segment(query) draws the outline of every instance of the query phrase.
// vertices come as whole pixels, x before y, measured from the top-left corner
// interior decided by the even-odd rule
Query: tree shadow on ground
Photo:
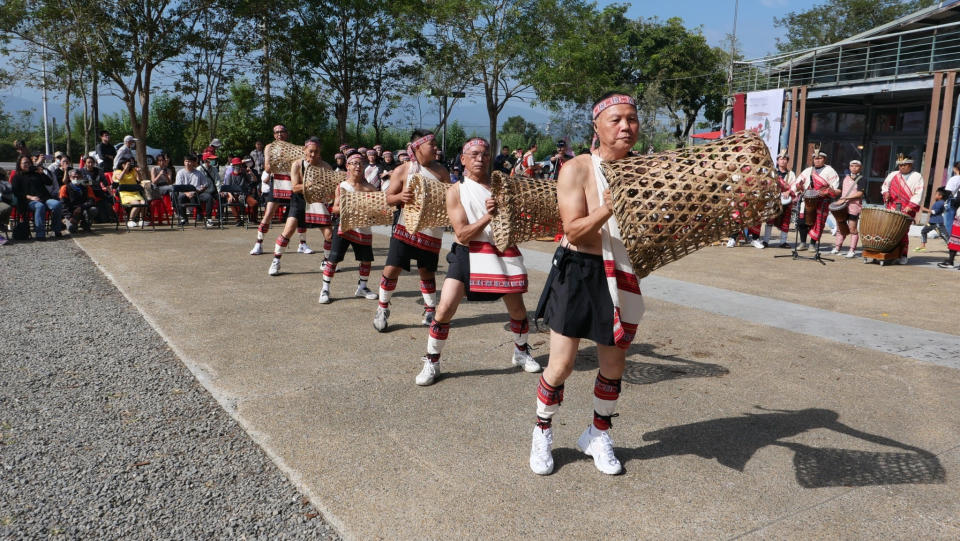
[[[645,433],[643,439],[654,443],[633,449],[617,449],[617,454],[625,464],[635,460],[648,460],[673,456],[692,455],[711,460],[742,473],[747,463],[757,451],[767,446],[779,446],[795,451],[793,462],[797,483],[804,488],[849,487],[903,484],[937,484],[946,482],[946,471],[937,456],[926,450],[882,436],[864,432],[839,422],[839,414],[830,410],[815,408],[799,410],[769,410],[756,406],[765,413],[747,413],[741,416],[715,419],[666,428]],[[826,429],[867,442],[899,449],[896,453],[834,448],[819,448],[783,440],[817,429]],[[571,448],[554,455],[565,460],[590,459]]]

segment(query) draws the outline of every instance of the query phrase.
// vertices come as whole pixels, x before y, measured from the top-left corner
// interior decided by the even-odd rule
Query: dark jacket
[[[52,198],[48,188],[52,181],[47,175],[36,171],[34,168],[28,172],[15,174],[12,181],[13,190],[18,200],[18,213],[27,213],[29,200],[27,196],[35,196],[44,202]]]

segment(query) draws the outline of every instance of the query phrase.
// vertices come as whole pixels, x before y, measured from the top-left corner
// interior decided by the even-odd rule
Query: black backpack
[[[28,221],[20,221],[13,226],[12,234],[12,238],[17,241],[24,241],[30,239],[30,225]]]

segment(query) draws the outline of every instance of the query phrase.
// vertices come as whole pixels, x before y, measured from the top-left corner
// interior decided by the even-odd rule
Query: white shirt
[[[922,176],[917,171],[912,171],[904,177],[908,188],[912,193],[910,202],[920,206],[924,184]],[[895,176],[899,174],[899,171],[893,171],[885,178],[880,192],[885,196],[889,191],[890,185]]]
[[[955,194],[958,188],[960,188],[960,175],[954,175],[949,178],[944,188],[952,193],[950,194]]]
[[[840,178],[836,171],[829,165],[825,165],[817,174],[829,184],[832,189],[838,190],[840,185]],[[809,167],[803,170],[797,178],[799,190],[807,190],[814,189],[813,184],[812,175],[815,170],[815,167]]]
[[[198,190],[209,185],[207,177],[195,169],[190,171],[184,168],[177,172],[175,184],[178,185],[190,185],[196,187]]]

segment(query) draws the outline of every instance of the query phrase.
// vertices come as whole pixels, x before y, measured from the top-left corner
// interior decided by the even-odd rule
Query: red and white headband
[[[420,146],[426,143],[435,139],[435,135],[431,133],[417,139],[410,143],[410,145],[413,149],[417,149]]]
[[[346,162],[348,164],[354,162],[359,162],[363,160],[364,159],[363,154],[359,153],[360,152],[356,152],[347,157]]]
[[[623,104],[627,104],[636,108],[636,101],[630,96],[622,94],[615,94],[608,97],[595,105],[592,110],[593,119],[595,120],[600,114],[604,110],[615,105]]]
[[[472,147],[477,146],[483,149],[489,149],[489,144],[486,140],[482,138],[477,137],[469,140],[464,144],[462,148],[462,152],[465,153]]]

